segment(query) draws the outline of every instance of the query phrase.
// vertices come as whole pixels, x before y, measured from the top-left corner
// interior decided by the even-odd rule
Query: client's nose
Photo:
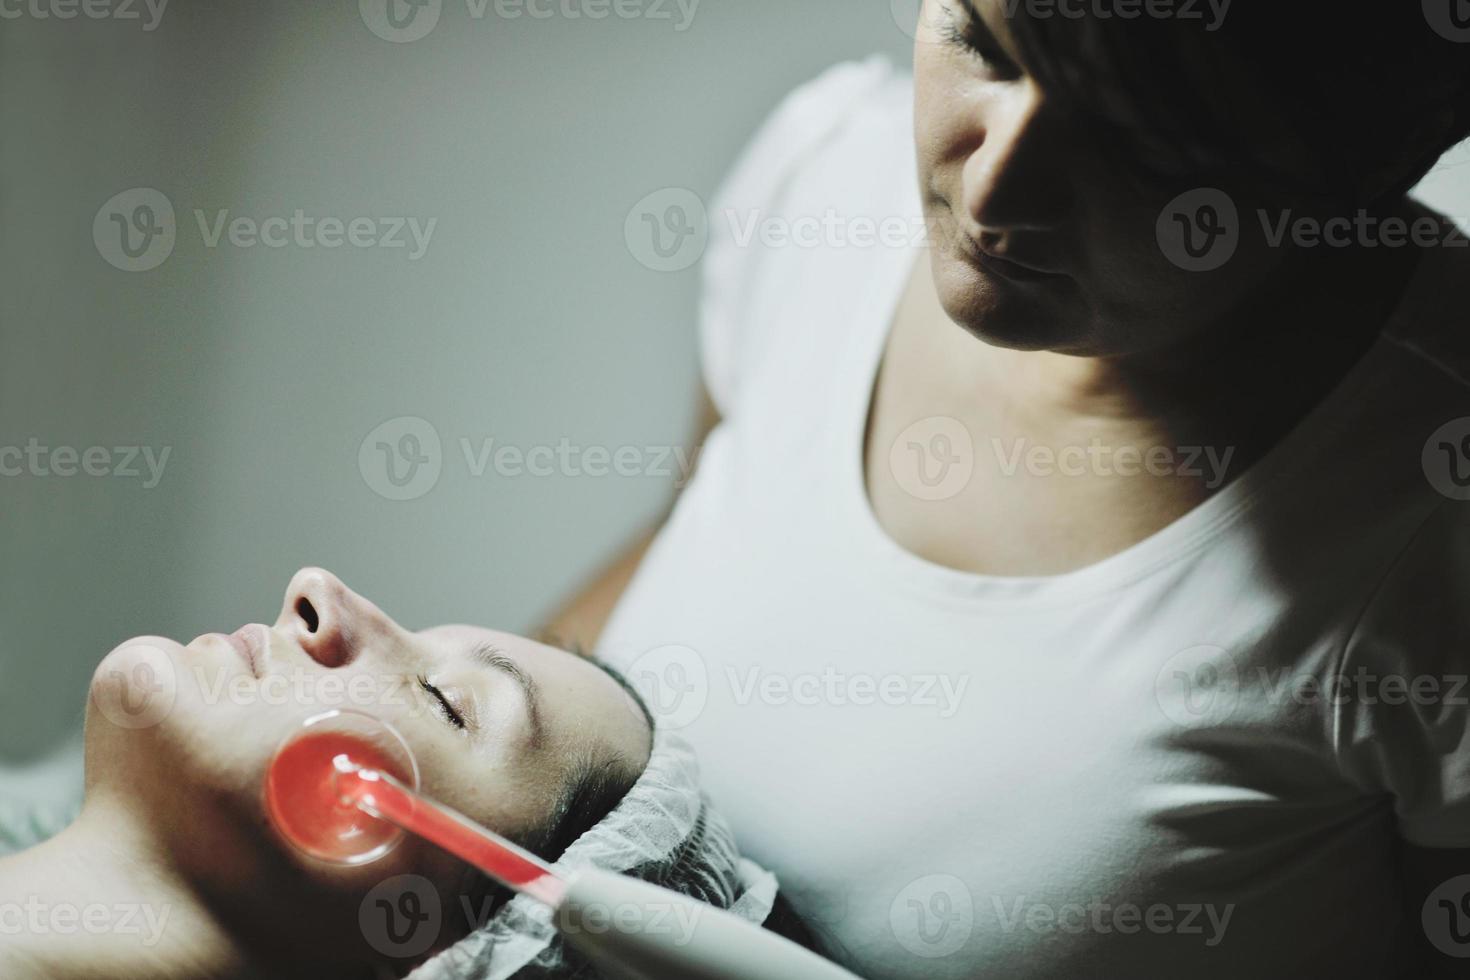
[[[335,575],[321,568],[307,567],[298,571],[289,583],[277,628],[294,637],[306,653],[324,667],[341,667],[351,662],[377,609],[345,586]]]

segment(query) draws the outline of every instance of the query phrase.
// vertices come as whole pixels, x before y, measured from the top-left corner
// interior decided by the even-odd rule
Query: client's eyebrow
[[[544,744],[545,732],[541,718],[539,692],[535,681],[514,661],[504,655],[499,648],[490,643],[485,643],[476,647],[471,653],[471,659],[484,667],[504,674],[517,685],[523,696],[530,725],[532,746],[538,748]]]

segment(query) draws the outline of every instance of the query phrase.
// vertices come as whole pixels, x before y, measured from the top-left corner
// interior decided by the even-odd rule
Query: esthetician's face
[[[455,915],[467,870],[462,863],[412,838],[375,863],[353,868],[321,864],[283,842],[267,821],[261,794],[267,766],[277,747],[308,718],[333,709],[363,711],[394,725],[412,748],[426,794],[515,839],[546,823],[574,765],[587,759],[612,761],[636,775],[647,761],[651,736],[638,706],[610,676],[580,657],[512,635],[463,624],[410,632],[324,569],[305,568],[292,577],[274,624],[246,626],[232,636],[207,633],[184,646],[160,637],[139,637],[108,653],[93,676],[86,731],[88,800],[110,798],[138,811],[156,828],[165,861],[223,907],[236,909],[261,932],[259,943],[307,944],[343,962],[372,957],[359,923],[359,906],[369,890],[392,876],[411,872],[431,880]]]
[[[1176,264],[1159,244],[1158,219],[1178,193],[1197,187],[1198,179],[1181,179],[1178,186],[1136,187],[1075,122],[1063,115],[1024,68],[1005,11],[1027,9],[1002,0],[924,0],[915,49],[915,134],[921,193],[933,244],[931,261],[937,293],[951,320],[996,346],[1104,357],[1165,350],[1249,296],[1283,261],[1282,249],[1269,250],[1242,229],[1240,247],[1221,268],[1190,272]],[[1250,215],[1250,196],[1238,187],[1229,189],[1242,217]]]

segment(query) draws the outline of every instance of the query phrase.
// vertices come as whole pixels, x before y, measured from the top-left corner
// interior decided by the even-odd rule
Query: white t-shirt
[[[724,419],[704,447],[699,469],[614,615],[598,647],[699,750],[706,785],[751,857],[777,872],[787,896],[851,969],[867,978],[1390,977],[1401,974],[1396,947],[1418,928],[1454,944],[1470,922],[1435,903],[1424,923],[1400,913],[1399,840],[1436,848],[1470,848],[1470,686],[1470,494],[1469,389],[1470,251],[1433,248],[1378,342],[1331,396],[1264,459],[1185,517],[1125,551],[1078,571],[1051,577],[979,576],[931,564],[897,546],[876,521],[864,491],[862,439],[876,367],[921,234],[911,131],[912,81],[881,60],[839,66],[790,96],[756,136],[711,208],[701,321],[705,379]]]

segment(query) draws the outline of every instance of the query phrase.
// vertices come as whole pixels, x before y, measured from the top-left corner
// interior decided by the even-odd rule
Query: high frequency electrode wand
[[[417,766],[406,742],[393,727],[360,712],[333,711],[313,718],[276,752],[266,778],[266,805],[274,825],[294,846],[319,859],[342,864],[363,864],[385,855],[406,830],[452,853],[515,892],[532,897],[555,910],[552,920],[565,940],[609,974],[629,980],[858,980],[855,976],[806,949],[737,916],[669,890],[619,874],[589,868],[567,878],[534,855],[466,817],[419,794]],[[678,931],[667,928],[672,919],[688,926]]]

